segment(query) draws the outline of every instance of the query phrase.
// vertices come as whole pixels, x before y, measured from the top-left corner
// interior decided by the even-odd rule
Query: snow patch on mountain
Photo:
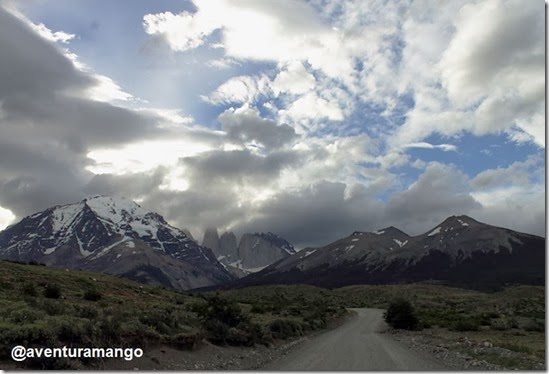
[[[440,233],[441,229],[441,227],[438,227],[436,228],[427,235],[428,236],[433,236]]]

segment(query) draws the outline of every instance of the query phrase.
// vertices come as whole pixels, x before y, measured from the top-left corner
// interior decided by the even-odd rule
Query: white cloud
[[[30,22],[30,26],[40,35],[47,40],[54,42],[60,42],[66,44],[71,40],[75,38],[75,34],[70,34],[62,31],[58,31],[54,32],[45,26],[43,23],[37,24]]]
[[[15,216],[11,211],[2,207],[0,207],[0,230],[3,230],[8,226],[13,223],[16,217]]]
[[[177,164],[179,158],[192,156],[211,149],[211,146],[181,137],[180,139],[168,140],[144,141],[137,143],[126,144],[120,147],[114,148],[95,149],[88,152],[87,157],[95,162],[87,167],[85,169],[96,174],[110,174],[121,175],[149,171],[158,167],[158,166],[173,167]]]
[[[281,118],[285,119],[289,118],[294,121],[299,121],[303,119],[328,119],[334,121],[340,121],[344,119],[344,115],[342,110],[336,101],[329,101],[321,97],[319,97],[317,93],[310,92],[302,96],[298,99],[290,104],[290,106],[286,109],[279,111]]]
[[[524,161],[517,161],[506,167],[500,167],[493,169],[487,169],[477,174],[470,182],[471,186],[481,193],[486,193],[489,195],[489,191],[496,190],[503,188],[506,189],[510,186],[517,187],[528,187],[534,184],[543,185],[545,171],[543,158],[538,156],[530,156]],[[488,198],[483,201],[489,202]]]
[[[269,89],[267,77],[237,76],[230,79],[222,84],[213,92],[210,95],[203,97],[204,100],[214,104],[227,104],[236,103],[240,104],[245,103],[253,103],[258,96],[266,93]]]
[[[515,126],[532,137],[538,145],[544,146],[545,139],[542,133],[545,124],[540,121],[544,112],[544,78],[545,59],[544,26],[545,22],[542,4],[537,2],[520,2],[509,0],[489,0],[465,5],[457,15],[455,25],[457,30],[448,48],[443,55],[439,65],[444,86],[447,90],[451,102],[458,108],[466,110],[480,103],[475,112],[476,119],[473,132],[479,135],[509,130]]]
[[[440,144],[436,145],[425,142],[420,142],[416,143],[411,143],[404,146],[404,148],[413,148],[434,149],[439,149],[443,151],[457,151],[457,146],[450,144]]]
[[[212,32],[220,26],[217,20],[216,14],[210,15],[204,12],[198,12],[194,15],[188,12],[183,12],[177,15],[169,12],[154,14],[148,14],[143,17],[143,25],[146,33],[152,35],[159,34],[164,36],[172,49],[179,51],[196,48],[204,43],[204,39]]]
[[[300,61],[293,61],[283,68],[277,75],[271,85],[275,95],[279,95],[281,93],[302,94],[311,90],[315,87],[316,79],[311,73],[309,73]]]

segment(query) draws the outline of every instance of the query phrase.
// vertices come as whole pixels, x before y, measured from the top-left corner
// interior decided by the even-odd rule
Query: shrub
[[[22,285],[21,290],[22,294],[27,296],[31,296],[34,297],[38,295],[35,284],[31,282],[26,282]]]
[[[478,321],[470,319],[461,319],[457,321],[452,325],[451,329],[455,331],[478,331],[480,327]]]
[[[384,314],[384,318],[387,323],[392,327],[396,329],[401,329],[412,330],[417,328],[418,324],[418,319],[415,313],[415,311],[412,305],[409,301],[402,299],[397,299],[391,302],[387,310]]]
[[[303,332],[302,326],[297,322],[293,320],[285,319],[277,319],[269,324],[269,329],[271,332],[273,337],[280,339],[285,339],[297,336],[302,336]]]
[[[545,325],[544,323],[537,320],[533,320],[531,319],[524,324],[523,329],[526,331],[545,332]]]
[[[121,325],[121,318],[119,315],[111,316],[103,316],[100,321],[98,326],[102,337],[109,343],[116,342],[120,339]]]
[[[89,288],[91,289],[86,290],[83,296],[84,299],[86,300],[93,301],[97,301],[101,299],[102,295],[98,290],[94,288]]]
[[[84,340],[84,336],[86,335],[85,330],[83,323],[77,319],[71,317],[63,316],[54,317],[52,324],[57,336],[58,341],[65,343],[82,343]]]
[[[46,298],[57,299],[61,297],[61,290],[59,286],[55,284],[47,284],[45,287],[44,291],[44,295]]]
[[[227,344],[227,339],[229,332],[229,326],[228,326],[220,321],[215,319],[211,319],[204,321],[203,325],[206,332],[206,336],[208,340],[215,344]]]
[[[42,312],[31,309],[25,308],[21,308],[23,309],[18,309],[11,312],[8,319],[12,322],[20,324],[31,323],[37,320],[41,319],[46,315]]]
[[[508,319],[494,319],[496,320],[492,320],[490,326],[492,330],[504,331],[507,330],[511,329],[514,322]]]
[[[246,322],[249,318],[242,311],[240,307],[236,302],[232,301],[216,296],[208,299],[208,313],[206,317],[209,319],[216,319],[227,325],[231,327],[235,327],[242,322]]]
[[[170,337],[170,343],[178,348],[182,349],[191,350],[195,350],[199,346],[202,341],[204,337],[201,332],[193,332],[191,333],[181,333],[174,335]]]
[[[40,304],[38,306],[43,310],[49,315],[59,315],[64,314],[66,308],[64,303],[60,300],[52,300],[44,299],[46,300],[41,300]]]
[[[97,317],[99,313],[98,314],[98,310],[95,307],[86,305],[81,305],[76,304],[74,307],[77,316],[82,318],[89,319],[93,319]]]

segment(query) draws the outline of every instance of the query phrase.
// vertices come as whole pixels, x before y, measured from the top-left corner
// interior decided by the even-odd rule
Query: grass
[[[545,292],[543,287],[526,286],[514,287],[497,292],[489,293],[425,284],[397,285],[361,285],[329,290],[307,285],[272,285],[201,294],[171,290],[141,284],[104,274],[0,261],[0,361],[9,359],[9,348],[18,344],[41,347],[48,345],[105,346],[109,345],[143,347],[165,344],[184,349],[195,349],[206,339],[216,344],[246,345],[270,344],[277,339],[288,339],[325,328],[347,314],[346,307],[365,307],[386,309],[392,299],[403,298],[411,302],[419,320],[419,327],[427,330],[440,339],[452,343],[466,336],[477,344],[487,340],[498,346],[524,355],[525,359],[503,358],[487,354],[478,358],[510,368],[528,368],[531,363],[527,356],[539,361],[545,359]],[[57,368],[80,367],[79,363],[54,362],[27,362],[27,368]]]
[[[345,308],[321,302],[322,290],[318,289],[314,297],[299,298],[297,294],[289,298],[284,291],[268,292],[262,297],[247,297],[246,293],[206,294],[194,294],[144,285],[109,275],[84,271],[53,268],[35,265],[0,261],[0,361],[11,362],[9,351],[15,345],[34,347],[84,346],[101,347],[109,346],[145,348],[158,345],[168,345],[183,349],[194,349],[200,346],[205,339],[216,344],[242,345],[269,344],[278,339],[289,339],[309,331],[325,327],[332,321],[346,314]],[[94,363],[55,359],[46,361],[26,360],[23,367],[30,369],[55,369],[80,368],[83,364],[93,368]]]

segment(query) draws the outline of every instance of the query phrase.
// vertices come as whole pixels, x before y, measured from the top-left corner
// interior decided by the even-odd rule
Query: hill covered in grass
[[[194,294],[144,285],[109,275],[75,270],[51,268],[46,266],[0,261],[0,362],[12,363],[9,352],[13,346],[39,347],[139,347],[145,350],[149,347],[165,345],[187,350],[197,349],[206,340],[219,345],[250,346],[256,344],[269,345],[275,341],[292,338],[323,327],[347,313],[344,307],[322,303],[318,300],[295,299],[290,302],[268,297],[242,302],[217,294]],[[98,363],[91,360],[43,359],[23,361],[20,367],[53,369],[70,368],[93,368]]]

